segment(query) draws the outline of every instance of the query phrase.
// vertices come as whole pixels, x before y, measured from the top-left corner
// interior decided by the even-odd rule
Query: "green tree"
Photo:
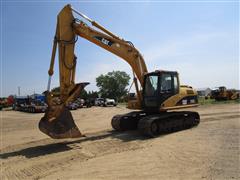
[[[126,72],[122,71],[111,71],[113,72],[109,72],[105,75],[103,75],[103,74],[96,78],[97,86],[98,86],[100,90],[99,92],[103,98],[112,98],[117,100],[117,101],[127,95],[127,90],[126,88],[129,84],[130,77]]]
[[[80,94],[80,98],[85,99],[94,98],[92,99],[98,98],[98,92],[96,91],[88,91],[88,92],[84,89],[83,89]]]
[[[88,99],[88,94],[86,90],[84,89],[83,89],[80,94],[80,97],[83,99]]]
[[[81,92],[79,97],[83,99],[85,99],[94,98],[92,99],[98,98],[98,92],[96,91],[89,91],[87,92],[84,88]],[[60,94],[60,87],[56,87],[51,90],[54,94],[59,96]]]
[[[89,99],[90,98],[94,98],[92,99],[98,98],[98,92],[96,91],[89,91],[88,94]]]

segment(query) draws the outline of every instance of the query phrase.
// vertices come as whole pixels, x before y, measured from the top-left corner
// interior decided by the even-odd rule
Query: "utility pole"
[[[18,96],[20,96],[20,86],[18,86]]]

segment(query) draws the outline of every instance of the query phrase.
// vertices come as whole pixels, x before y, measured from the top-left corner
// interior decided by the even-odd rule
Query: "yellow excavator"
[[[48,72],[49,76],[48,85],[46,93],[48,108],[44,116],[39,123],[39,128],[42,132],[55,139],[66,138],[75,138],[83,136],[76,125],[70,112],[66,107],[68,103],[73,101],[79,96],[81,92],[89,82],[75,84],[75,75],[77,59],[74,53],[74,47],[78,37],[83,38],[118,56],[127,62],[131,66],[133,73],[133,80],[136,90],[136,95],[129,97],[127,108],[136,110],[129,113],[120,115],[115,115],[112,119],[111,123],[113,128],[118,131],[138,129],[143,134],[152,137],[158,136],[159,134],[188,128],[197,125],[200,121],[200,117],[197,112],[187,111],[171,111],[177,109],[198,106],[197,93],[191,86],[180,86],[178,73],[174,71],[157,70],[149,73],[142,55],[134,46],[132,42],[123,39],[117,36],[90,18],[74,9],[68,4],[62,9],[57,18],[57,25],[53,45],[50,67]],[[51,78],[53,74],[55,55],[58,47],[60,82],[60,96],[56,97],[50,90]],[[75,18],[73,14],[80,16],[82,20]],[[92,27],[85,22],[89,21]]]

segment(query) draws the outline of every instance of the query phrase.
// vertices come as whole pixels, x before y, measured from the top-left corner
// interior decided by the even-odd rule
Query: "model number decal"
[[[187,105],[187,100],[182,100],[182,104],[184,105]]]
[[[183,105],[187,105],[188,104],[188,100],[187,99],[183,99],[182,102]],[[194,104],[196,102],[195,99],[190,99],[189,102],[189,104]]]
[[[191,103],[195,103],[195,99],[191,99],[190,102]]]

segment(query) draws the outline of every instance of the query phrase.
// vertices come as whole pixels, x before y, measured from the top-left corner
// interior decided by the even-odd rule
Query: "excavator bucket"
[[[71,113],[65,105],[66,104],[57,104],[53,105],[53,98],[52,100],[51,95],[50,92],[47,96],[47,100],[48,108],[45,113],[44,117],[42,117],[39,123],[39,127],[40,131],[54,139],[73,138],[77,138],[83,136],[74,121]],[[76,99],[76,97],[79,97],[80,93],[83,89],[88,83],[80,83],[75,86],[75,87],[70,96],[69,99]]]
[[[60,115],[55,119],[51,121],[49,121],[44,117],[40,120],[39,125],[39,129],[44,133],[54,139],[73,138],[77,138],[83,136],[78,128],[74,122],[73,118],[70,111],[65,107],[63,107],[63,109]]]

